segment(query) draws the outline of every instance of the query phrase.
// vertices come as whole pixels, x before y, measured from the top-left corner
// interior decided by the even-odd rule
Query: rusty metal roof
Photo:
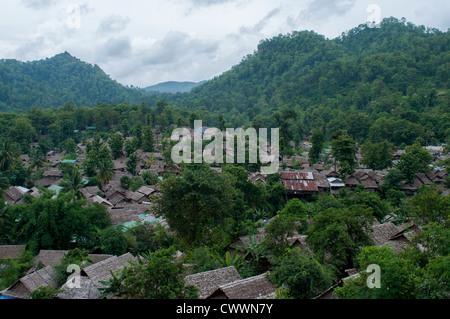
[[[281,172],[281,179],[284,180],[315,180],[315,178],[313,172],[303,172],[294,171],[290,172]]]
[[[318,187],[315,180],[314,174],[311,172],[282,172],[281,175],[282,182],[288,192],[318,192]]]

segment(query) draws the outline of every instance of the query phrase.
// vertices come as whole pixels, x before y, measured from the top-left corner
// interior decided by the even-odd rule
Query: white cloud
[[[398,18],[405,17],[411,22],[446,30],[450,25],[447,15],[450,5],[444,0],[438,0],[428,3],[417,0],[388,0],[286,0],[281,1],[265,0],[155,0],[149,1],[131,0],[127,1],[111,0],[22,0],[18,1],[1,1],[0,6],[0,58],[15,58],[23,60],[40,59],[66,51],[89,63],[97,64],[119,82],[128,85],[146,86],[169,80],[198,81],[211,78],[229,69],[247,55],[253,53],[260,41],[280,34],[303,30],[312,30],[332,38],[366,21],[369,14],[366,10],[369,5],[375,3],[380,6],[382,17],[394,16]]]
[[[112,33],[117,33],[122,31],[125,30],[128,25],[130,21],[131,20],[127,17],[119,15],[112,15],[102,21],[97,30],[100,35],[104,35]]]
[[[43,9],[53,5],[56,3],[56,0],[20,0],[20,3],[29,8],[36,9]]]

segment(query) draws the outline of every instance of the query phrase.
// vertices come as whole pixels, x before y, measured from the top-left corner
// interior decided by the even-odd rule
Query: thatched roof
[[[139,215],[146,213],[151,206],[152,205],[144,204],[127,204],[122,207],[117,207],[118,205],[114,208],[110,209],[111,223],[114,226],[116,226],[126,222],[135,221],[140,221]]]
[[[322,188],[329,189],[330,184],[329,183],[325,174],[323,174],[316,170],[313,170],[315,178],[316,183],[318,187],[318,188]]]
[[[361,184],[363,184],[366,189],[378,189],[378,185],[376,181],[372,177],[368,176],[364,176],[364,177],[360,179]]]
[[[28,273],[33,272],[40,263],[42,267],[43,266],[56,266],[60,264],[62,259],[68,252],[67,250],[41,250],[34,260],[33,266]],[[106,259],[112,257],[112,255],[102,254],[89,254],[88,257],[93,261],[91,262],[96,263]]]
[[[85,198],[90,198],[95,196],[102,192],[98,186],[88,186],[90,187],[86,187],[82,189],[81,188],[81,192],[87,197]]]
[[[30,293],[31,293],[41,287],[45,287],[49,286],[57,289],[56,273],[55,269],[51,265],[41,269],[33,272],[20,279],[14,284],[10,287],[1,293],[6,296],[19,299],[30,299]]]
[[[114,205],[106,199],[98,195],[94,195],[93,197],[88,198],[88,201],[90,204],[97,203],[101,204],[105,206],[113,207]]]
[[[114,170],[122,171],[126,170],[127,166],[126,162],[127,160],[127,158],[126,157],[123,157],[113,160]]]
[[[148,186],[143,186],[141,187],[137,190],[135,191],[138,193],[144,194],[144,195],[148,196],[154,193],[155,191],[156,193],[156,189]]]
[[[111,276],[111,271],[115,273],[120,270],[129,265],[129,262],[137,262],[137,259],[128,253],[119,257],[113,256],[109,258],[84,268],[81,272],[81,275],[87,276],[93,283],[97,289],[105,286],[100,283],[100,281],[106,281],[110,280]]]
[[[35,181],[35,186],[49,187],[50,186],[54,185],[59,184],[60,179],[56,179],[52,177],[46,177],[39,180]]]
[[[114,205],[115,206],[122,201],[125,200],[125,196],[122,194],[118,192],[116,192],[111,195],[111,196],[108,197],[108,201]]]
[[[142,193],[130,191],[127,191],[125,194],[125,196],[128,200],[140,203],[144,198],[145,200],[146,195]]]
[[[250,173],[249,175],[249,179],[252,183],[256,183],[260,182],[261,183],[266,184],[267,180],[267,176],[264,175],[258,172],[254,173]]]
[[[44,171],[43,176],[44,177],[62,178],[64,175],[64,173],[59,169],[52,169]]]
[[[69,287],[67,283],[63,285],[60,289],[61,290],[57,295],[57,299],[83,299],[83,300],[87,299],[91,300],[94,299],[98,299],[101,295],[101,293],[94,284],[94,283],[90,278],[86,277],[80,276],[80,287],[74,288]]]
[[[215,292],[208,297],[208,299],[258,299],[273,298],[275,293],[276,287],[274,284],[267,279],[267,274],[263,274],[261,275],[235,281],[225,285],[221,285]]]
[[[0,260],[5,259],[18,259],[26,248],[25,245],[1,245],[0,248]]]
[[[123,195],[125,194],[127,190],[120,185],[120,181],[111,181],[110,183],[103,188],[106,198],[109,200],[114,194],[119,193]]]
[[[370,236],[373,241],[374,241],[375,245],[380,247],[385,246],[390,246],[393,250],[397,252],[402,250],[406,246],[410,244],[415,233],[420,232],[420,230],[416,229],[415,224],[407,224],[400,226],[395,226],[392,222],[372,226],[373,232]]]
[[[353,176],[348,176],[345,180],[345,184],[350,187],[359,185],[361,183]]]
[[[9,189],[4,192],[4,195],[7,203],[12,205],[16,203],[21,200],[24,194],[19,188],[15,187],[10,187]]]
[[[394,225],[393,223],[389,222],[390,223],[379,224],[372,227],[373,231],[370,235],[371,238],[374,242],[376,246],[382,246],[394,236],[398,234],[401,230]]]
[[[43,266],[55,266],[60,264],[62,258],[66,255],[68,251],[62,250],[41,250],[34,260],[34,264],[32,268],[29,270],[29,273],[35,271],[36,267],[40,264]]]
[[[193,285],[199,288],[199,298],[204,299],[208,297],[212,294],[222,285],[237,281],[242,279],[234,266],[229,266],[231,267],[227,267],[209,271],[199,273],[191,275],[185,277],[186,286]]]

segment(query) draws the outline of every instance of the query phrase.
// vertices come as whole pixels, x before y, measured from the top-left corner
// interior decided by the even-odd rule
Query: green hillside
[[[251,124],[256,127],[281,127],[287,138],[299,138],[303,134],[307,134],[314,128],[322,128],[328,136],[340,129],[347,129],[352,137],[361,142],[367,139],[382,140],[386,134],[393,144],[411,144],[417,138],[430,139],[426,142],[437,142],[446,140],[450,136],[449,101],[450,94],[447,85],[450,73],[450,34],[391,18],[384,20],[380,28],[368,28],[365,24],[344,33],[338,38],[330,40],[321,35],[306,31],[283,35],[261,41],[256,51],[230,70],[186,94],[163,96],[172,105],[186,108],[195,113],[211,125],[218,125],[218,114],[222,114],[232,127]]]
[[[363,24],[332,40],[311,31],[294,32],[261,41],[254,53],[243,58],[241,62],[223,74],[192,89],[187,93],[161,93],[174,90],[171,82],[154,92],[125,87],[113,80],[98,67],[81,61],[66,53],[44,60],[24,63],[14,60],[0,60],[0,112],[11,112],[36,108],[42,109],[60,107],[69,102],[76,106],[91,107],[101,103],[112,104],[144,104],[155,109],[162,121],[155,119],[154,124],[163,125],[169,124],[190,125],[193,119],[202,119],[206,125],[218,126],[224,123],[229,127],[251,126],[256,127],[280,127],[283,140],[300,140],[316,128],[321,129],[328,138],[340,130],[346,130],[351,137],[361,143],[387,140],[397,146],[410,145],[418,140],[423,144],[448,142],[450,135],[450,91],[447,85],[450,73],[450,33],[415,25],[407,21],[390,18],[383,21],[380,28],[370,28]],[[169,111],[155,107],[162,99],[172,107]],[[185,91],[178,82],[176,91]]]
[[[96,65],[85,63],[66,52],[44,60],[28,62],[22,62],[15,60],[0,60],[0,112],[14,112],[28,109],[34,107],[43,109],[63,106],[67,102],[80,106],[92,107],[98,103],[117,103],[137,101],[143,93],[136,89],[125,87],[113,80]]]

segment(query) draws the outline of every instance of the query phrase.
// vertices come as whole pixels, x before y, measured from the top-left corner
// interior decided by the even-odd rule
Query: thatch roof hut
[[[129,262],[137,262],[137,258],[133,257],[133,254],[128,253],[118,257],[114,256],[99,262],[86,267],[81,271],[81,276],[85,276],[89,278],[97,288],[105,287],[99,281],[107,281],[111,279],[111,271],[115,273],[120,270],[129,265]]]
[[[13,205],[17,203],[23,198],[25,191],[22,189],[18,187],[11,187],[7,190],[3,192],[5,200],[9,205]]]
[[[227,267],[209,271],[199,273],[191,275],[185,277],[185,281],[187,286],[193,285],[199,288],[199,299],[205,299],[215,292],[219,286],[226,284],[237,281],[242,279],[234,266],[229,266],[231,267]]]
[[[228,284],[222,285],[217,288],[207,299],[266,299],[273,298],[275,294],[276,286],[271,282],[267,278],[267,273],[261,275],[235,281]]]
[[[80,300],[78,299],[87,300],[98,299],[101,295],[101,293],[94,284],[90,278],[86,277],[80,276],[80,287],[76,288],[72,288],[66,283],[61,287],[59,292],[56,297],[59,299],[67,299]]]
[[[0,260],[9,259],[18,259],[26,249],[25,245],[1,245],[0,248]]]
[[[137,194],[138,193],[144,194],[146,197],[147,195],[147,197],[156,192],[156,189],[148,186],[143,186],[136,190]]]
[[[380,224],[372,226],[373,233],[370,234],[370,236],[376,246],[382,246],[393,237],[393,236],[398,234],[400,230],[393,223],[389,222],[389,223]]]
[[[376,246],[380,247],[385,246],[389,246],[395,251],[400,251],[406,246],[410,244],[415,234],[420,233],[420,229],[417,228],[413,223],[400,226],[396,226],[390,222],[386,222],[388,223],[374,225],[372,226],[373,232],[369,235],[373,241]]]
[[[110,257],[88,266],[81,270],[80,276],[79,287],[72,287],[67,283],[60,288],[61,291],[57,294],[57,299],[97,299],[102,295],[99,289],[105,286],[99,282],[111,280],[111,272],[116,273],[121,270],[129,264],[129,262],[137,262],[137,259],[128,253],[119,257],[108,255]]]
[[[38,266],[42,267],[49,266],[56,266],[60,264],[62,259],[68,252],[67,250],[40,250],[39,254],[36,257],[34,261],[33,266],[28,272],[29,273],[34,272],[38,267]],[[113,255],[101,254],[89,254],[88,256],[92,261],[93,263],[97,263],[101,261],[111,257]]]
[[[30,294],[41,287],[50,287],[57,288],[56,271],[52,266],[47,266],[39,270],[33,272],[20,279],[10,287],[2,292],[2,295],[13,298],[20,299],[31,299]]]
[[[121,203],[117,204],[114,208],[110,208],[109,210],[111,218],[111,225],[116,226],[127,222],[136,221],[140,221],[139,216],[146,213],[153,205],[143,203],[141,204],[135,204],[125,203],[123,200]],[[123,203],[125,205],[118,205]]]
[[[28,273],[31,273],[35,271],[38,267],[55,266],[59,264],[60,264],[62,258],[66,255],[68,251],[62,250],[41,250],[34,260],[33,266],[29,271]]]

